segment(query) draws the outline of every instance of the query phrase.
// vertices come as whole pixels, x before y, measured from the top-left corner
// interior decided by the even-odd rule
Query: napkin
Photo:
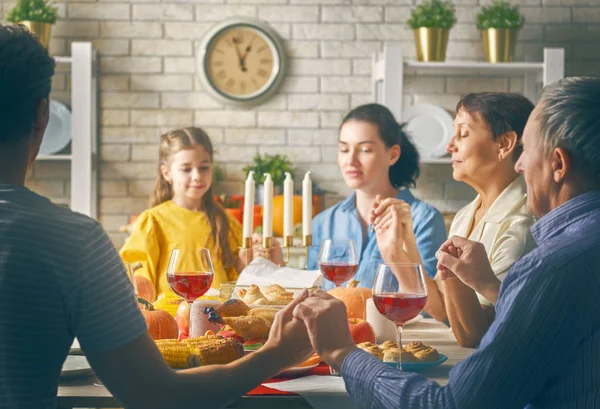
[[[274,284],[278,284],[287,288],[310,288],[314,286],[320,287],[322,283],[323,278],[319,270],[303,270],[287,267],[281,267],[263,258],[257,258],[244,268],[237,280],[237,285],[249,285],[254,284],[260,286],[266,286]]]
[[[353,409],[358,408],[346,390],[343,378],[334,376],[320,376],[314,375],[286,381],[270,383],[264,383],[263,385],[270,388],[282,391],[295,393],[303,397],[313,409],[327,409],[338,408]]]

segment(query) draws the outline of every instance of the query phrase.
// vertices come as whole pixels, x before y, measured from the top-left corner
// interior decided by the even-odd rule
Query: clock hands
[[[256,38],[256,36],[254,36],[251,41],[249,45],[246,47],[245,52],[243,57],[243,61],[245,65],[245,60],[248,54],[251,50],[252,45],[254,41]]]
[[[241,71],[246,72],[247,70],[245,66],[245,54],[243,58],[238,47],[241,42],[239,38],[237,37],[232,37],[232,41],[235,47],[235,49],[239,62],[239,64]]]
[[[252,48],[253,43],[256,38],[256,36],[254,36],[251,41],[245,49],[243,55],[241,55],[239,48],[239,46],[242,42],[239,37],[234,37],[233,36],[232,41],[235,46],[236,53],[239,61],[239,65],[242,72],[247,72],[246,64],[245,62],[248,55]]]

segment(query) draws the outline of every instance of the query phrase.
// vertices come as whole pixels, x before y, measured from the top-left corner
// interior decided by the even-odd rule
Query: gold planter
[[[52,24],[48,23],[39,22],[31,21],[22,21],[17,24],[21,24],[27,27],[32,33],[36,35],[42,44],[48,49],[49,44]]]
[[[427,62],[432,61],[444,61],[445,59],[450,29],[430,28],[422,27],[414,30],[415,41],[417,52],[417,57],[418,61],[423,61]]]
[[[491,29],[481,31],[485,57],[487,62],[494,63],[512,62],[514,57],[516,44],[517,41],[518,29]]]

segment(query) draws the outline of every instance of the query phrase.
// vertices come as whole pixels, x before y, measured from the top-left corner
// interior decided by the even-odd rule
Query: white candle
[[[255,189],[254,176],[254,172],[250,171],[246,180],[245,185],[244,207],[243,224],[243,238],[249,238],[252,236],[254,213]]]
[[[305,175],[302,184],[302,206],[303,232],[303,236],[307,236],[312,234],[312,225],[311,227],[312,219],[312,183],[310,177],[310,170]]]
[[[286,172],[286,177],[284,181],[284,214],[283,237],[293,236],[293,181],[290,173]]]
[[[265,174],[266,177],[264,183],[263,221],[263,237],[272,237],[272,218],[273,210],[272,212],[273,202],[273,182],[270,174]]]

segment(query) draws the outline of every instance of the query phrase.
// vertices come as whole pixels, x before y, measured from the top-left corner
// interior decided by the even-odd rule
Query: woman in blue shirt
[[[435,253],[446,239],[446,230],[442,215],[433,207],[415,198],[408,187],[414,187],[419,174],[419,157],[418,152],[392,114],[386,107],[378,104],[367,104],[356,108],[346,115],[340,129],[338,163],[346,184],[355,191],[350,197],[317,215],[313,221],[313,245],[309,250],[309,268],[318,270],[318,253],[322,241],[328,239],[338,240],[351,239],[355,242],[359,256],[359,269],[354,279],[359,281],[359,287],[372,287],[378,264],[383,262],[377,243],[375,231],[369,224],[369,216],[377,195],[387,198],[396,198],[409,205],[419,252],[428,275],[434,278],[436,271],[436,262]],[[332,282],[325,280],[322,288],[326,290],[335,287]]]

